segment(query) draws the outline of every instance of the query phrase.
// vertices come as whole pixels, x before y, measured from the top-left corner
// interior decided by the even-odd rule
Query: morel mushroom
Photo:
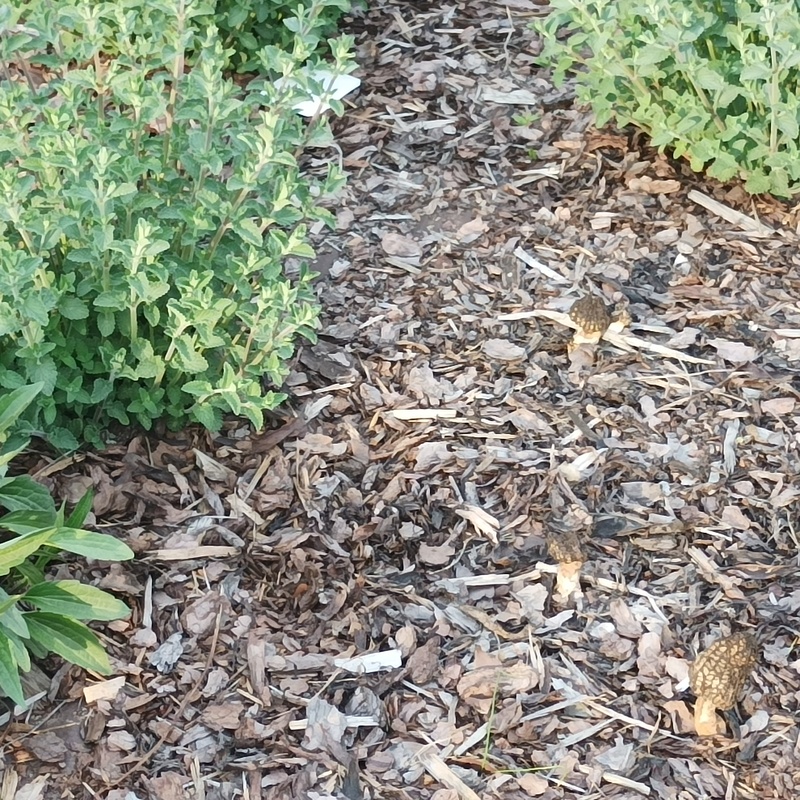
[[[611,323],[611,316],[607,307],[602,299],[593,295],[588,295],[575,301],[570,309],[569,316],[572,321],[577,327],[573,340],[573,345],[586,344],[595,344],[599,342]]]
[[[716,735],[718,726],[716,710],[728,710],[735,705],[747,679],[756,664],[758,649],[755,637],[751,633],[740,632],[715,642],[697,658],[690,670],[691,687],[697,698],[694,715],[696,733],[701,736]]]
[[[548,552],[558,563],[558,570],[556,578],[556,594],[565,599],[569,598],[572,594],[580,595],[580,575],[582,566],[586,559],[585,553],[578,535],[573,530],[549,532],[547,539]]]

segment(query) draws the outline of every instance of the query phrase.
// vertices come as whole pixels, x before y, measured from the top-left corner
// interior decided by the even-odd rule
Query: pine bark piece
[[[588,295],[575,301],[570,309],[569,316],[577,328],[573,338],[573,345],[586,344],[595,344],[599,342],[611,323],[611,316],[608,308],[603,300],[596,296]]]
[[[717,710],[728,710],[735,705],[747,680],[756,664],[758,656],[758,645],[754,636],[746,632],[740,632],[715,642],[697,658],[690,670],[691,687],[698,699],[695,706],[695,728],[699,736],[715,735],[718,731]]]

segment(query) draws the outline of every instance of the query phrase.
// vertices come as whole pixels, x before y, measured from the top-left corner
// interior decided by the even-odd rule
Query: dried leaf
[[[708,345],[715,348],[720,356],[725,360],[735,364],[744,364],[754,361],[759,355],[758,350],[741,342],[730,341],[722,339],[709,339]]]
[[[488,358],[511,362],[520,360],[525,357],[526,353],[524,348],[507,340],[499,339],[487,339],[483,345],[483,352]]]

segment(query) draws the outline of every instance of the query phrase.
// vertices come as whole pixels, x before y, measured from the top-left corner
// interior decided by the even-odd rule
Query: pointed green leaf
[[[0,530],[6,530],[16,534],[24,534],[50,527],[55,527],[55,515],[49,512],[41,511],[15,511],[0,517]]]
[[[0,449],[0,476],[6,475],[6,468],[10,461],[26,449],[30,441],[28,437],[17,435],[10,436]],[[0,434],[0,439],[2,439],[2,434]]]
[[[5,394],[0,399],[0,433],[5,431],[15,422],[25,409],[33,400],[43,387],[43,383],[36,383],[27,386],[23,386]]]
[[[8,596],[0,602],[0,619],[4,619],[4,617],[10,617],[16,605],[23,596],[24,595],[17,594]]]
[[[22,475],[12,478],[7,478],[0,480],[0,505],[13,512],[22,510],[33,511],[50,511],[55,512],[55,505],[51,495],[47,489],[27,475]]]
[[[21,706],[25,706],[26,703],[20,680],[18,666],[13,654],[11,641],[0,631],[0,688],[6,696],[10,697],[14,702]]]
[[[29,638],[29,633],[22,613],[16,605],[19,595],[9,596],[4,590],[0,589],[0,600],[2,600],[2,612],[0,612],[0,626],[8,632],[11,632],[24,639]]]
[[[124,618],[130,614],[130,610],[125,604],[108,593],[95,587],[86,585],[74,580],[42,582],[27,591],[22,599],[41,610],[56,613],[80,620],[96,620],[107,621]]]
[[[95,671],[101,674],[109,674],[111,670],[110,662],[97,637],[86,625],[58,614],[37,611],[24,614],[30,631],[31,639],[70,662],[89,670]]]
[[[68,528],[79,528],[85,522],[86,518],[92,509],[93,501],[93,490],[89,487],[71,513],[65,524]]]
[[[243,218],[235,222],[232,226],[232,230],[236,232],[242,239],[245,243],[259,248],[263,246],[263,233],[259,225],[252,220],[247,218]]]
[[[21,672],[28,672],[31,668],[31,654],[28,649],[31,641],[27,632],[27,626],[23,623],[26,635],[21,637],[0,623],[0,633],[3,633],[8,639],[10,643],[12,652],[12,656]],[[48,653],[45,651],[40,654],[40,657],[45,657]]]
[[[63,550],[97,560],[110,561],[122,561],[132,559],[134,555],[133,551],[123,542],[110,535],[74,528],[65,527],[57,529],[49,544]]]
[[[0,576],[5,575],[12,569],[20,564],[44,545],[49,542],[56,532],[56,528],[50,528],[33,532],[0,544]]]

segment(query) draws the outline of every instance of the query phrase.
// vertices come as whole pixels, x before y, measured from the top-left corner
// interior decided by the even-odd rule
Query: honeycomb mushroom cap
[[[608,308],[602,299],[595,296],[589,295],[575,301],[570,309],[569,316],[573,323],[577,326],[579,334],[589,337],[604,333],[611,323],[611,316]]]
[[[737,701],[746,681],[757,661],[758,647],[755,637],[748,632],[740,632],[716,641],[700,655],[691,667],[690,676],[692,690],[698,698],[704,698],[705,702],[721,710],[731,709]]]
[[[552,558],[561,564],[579,562],[583,563],[586,559],[584,550],[580,539],[574,531],[559,531],[557,532],[550,532],[547,537],[547,545],[548,551]]]

